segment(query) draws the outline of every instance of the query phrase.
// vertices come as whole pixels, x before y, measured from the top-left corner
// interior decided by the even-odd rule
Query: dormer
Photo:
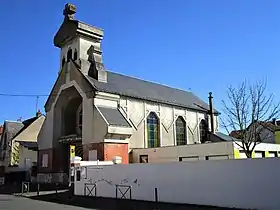
[[[68,63],[72,60],[78,65],[80,66],[82,71],[92,77],[102,82],[107,82],[107,75],[103,63],[102,59],[101,42],[103,38],[104,33],[102,29],[86,24],[74,19],[74,16],[76,12],[76,7],[71,4],[66,4],[63,12],[64,16],[64,20],[61,26],[56,34],[54,38],[54,45],[60,49],[60,71]]]

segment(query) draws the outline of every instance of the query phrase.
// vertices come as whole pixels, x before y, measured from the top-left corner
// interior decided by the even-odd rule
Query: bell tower
[[[87,24],[75,19],[76,10],[76,6],[72,4],[67,3],[64,8],[63,12],[64,18],[63,22],[59,29],[54,38],[54,45],[60,49],[60,70],[64,68],[70,62],[75,62],[79,66],[83,73],[88,75],[96,79],[101,82],[107,82],[107,74],[104,68],[102,57],[101,42],[103,38],[104,33],[102,29]]]

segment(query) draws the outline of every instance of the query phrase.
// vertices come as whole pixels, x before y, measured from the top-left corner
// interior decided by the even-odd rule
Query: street
[[[0,209],[3,210],[50,210],[50,209],[57,210],[67,209],[68,210],[82,210],[87,208],[85,208],[79,207],[61,204],[54,203],[41,201],[31,199],[18,196],[9,195],[5,194],[0,194]]]
[[[133,210],[146,210],[150,209],[151,210],[155,209],[166,210],[174,209],[181,210],[225,210],[229,208],[208,207],[204,206],[187,205],[165,204],[160,204],[156,206],[154,204],[150,203],[135,201],[131,201],[107,199],[98,198],[98,199],[91,198],[75,197],[69,199],[68,196],[62,195],[43,195],[36,197],[28,197],[16,196],[9,194],[0,194],[0,209],[3,210],[51,210],[49,209],[58,210],[66,209],[69,210],[84,210],[88,209],[97,210]]]

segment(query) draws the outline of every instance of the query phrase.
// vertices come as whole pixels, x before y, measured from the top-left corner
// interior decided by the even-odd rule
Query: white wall
[[[19,151],[19,168],[26,168],[27,166],[25,165],[26,161],[24,160],[29,159],[30,161],[30,165],[31,163],[30,167],[31,167],[33,162],[36,162],[37,164],[37,151],[28,150],[28,149],[22,146],[20,146]]]
[[[53,108],[48,112],[46,113],[46,117],[41,127],[41,129],[39,132],[37,141],[38,143],[38,149],[40,150],[49,149],[53,147],[53,132],[54,114],[54,110]]]
[[[133,99],[129,98],[121,98],[120,105],[126,117],[131,121],[134,126],[133,133],[130,139],[130,148],[146,148],[147,146],[146,118],[150,112],[155,112],[160,120],[160,138],[161,146],[171,146],[176,145],[176,141],[175,136],[176,136],[175,125],[176,120],[180,115],[185,119],[186,123],[187,140],[188,144],[192,144],[195,142],[199,142],[199,123],[201,119],[205,119],[205,115],[202,113],[170,106],[166,105],[147,102]]]
[[[101,43],[99,42],[93,42],[92,40],[88,40],[88,39],[80,37],[79,39],[78,37],[79,41],[79,58],[86,60],[88,59],[89,55],[88,56],[88,51],[92,45],[93,46],[99,48],[100,48]]]
[[[139,159],[140,155],[148,155],[148,159],[149,163],[174,162],[179,162],[179,157],[186,158],[194,157],[198,160],[205,160],[208,155],[209,159],[218,158],[217,156],[223,159],[234,159],[233,150],[233,142],[220,142],[216,143],[195,144],[190,145],[165,147],[153,149],[154,148],[140,149],[133,149],[132,152],[133,159],[133,163],[139,163],[140,161]]]
[[[158,187],[158,197],[161,202],[183,203],[227,207],[259,209],[279,209],[280,203],[279,194],[280,158],[271,158],[269,159],[255,159],[233,160],[216,160],[174,163],[156,164],[136,164],[88,167],[87,170],[87,179],[82,178],[80,182],[75,181],[75,195],[84,195],[84,183],[95,183],[97,187],[97,196],[115,198],[117,184],[121,184],[131,186],[131,191],[132,199],[154,201],[154,189]]]
[[[254,150],[255,151],[269,151],[273,152],[273,151],[277,152],[276,151],[280,152],[280,146],[279,144],[263,143],[259,143],[261,144],[257,144]],[[242,143],[238,143],[234,142],[234,147],[239,150],[243,150],[242,149],[239,145]]]

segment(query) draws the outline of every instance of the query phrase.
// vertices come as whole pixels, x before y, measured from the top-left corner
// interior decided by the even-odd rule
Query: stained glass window
[[[177,145],[185,145],[187,144],[186,131],[186,124],[184,119],[180,116],[181,117],[178,117],[175,124],[176,126],[176,139]]]
[[[148,148],[151,148],[160,147],[159,136],[159,124],[158,119],[155,113],[151,112],[147,118],[147,125],[148,143]]]

